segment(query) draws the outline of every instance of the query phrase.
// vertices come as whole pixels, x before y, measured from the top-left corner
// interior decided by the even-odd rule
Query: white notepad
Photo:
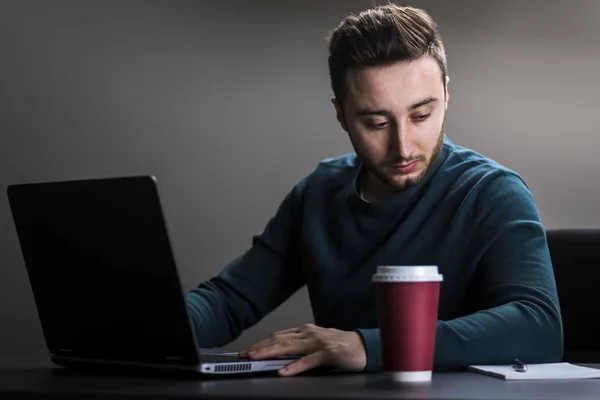
[[[568,363],[549,363],[545,364],[527,364],[527,372],[516,372],[511,365],[470,365],[467,370],[498,378],[508,380],[548,380],[571,379],[583,379],[600,378],[600,369],[579,366]]]

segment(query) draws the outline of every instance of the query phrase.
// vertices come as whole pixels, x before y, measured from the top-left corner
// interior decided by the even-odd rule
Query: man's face
[[[441,150],[447,99],[442,82],[440,69],[435,60],[429,56],[410,62],[405,62],[383,67],[370,67],[348,72],[346,79],[346,97],[343,105],[334,100],[338,119],[348,133],[356,153],[374,179],[370,179],[369,186],[379,186],[379,191],[392,192],[400,190],[417,183],[424,177],[428,169]]]

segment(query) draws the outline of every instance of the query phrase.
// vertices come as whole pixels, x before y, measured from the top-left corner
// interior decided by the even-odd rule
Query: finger
[[[271,345],[275,343],[274,342],[273,338],[268,338],[254,344],[250,347],[247,349],[242,350],[239,352],[239,356],[243,358],[248,358],[250,353]]]
[[[277,331],[272,334],[272,336],[279,335],[281,335],[293,333],[299,333],[301,329],[298,327],[293,327],[295,328],[284,329],[286,330]]]
[[[270,337],[259,342],[253,345],[249,348],[239,352],[239,356],[245,358],[249,356],[251,352],[259,351],[264,348],[274,345],[280,342],[290,341],[296,339],[298,335],[297,333],[293,333],[291,329],[290,332],[285,334],[281,333],[273,333]]]
[[[313,324],[308,323],[300,326],[279,331],[272,333],[271,336],[281,335],[288,334],[301,334],[307,331],[310,331],[317,327]]]
[[[290,364],[283,368],[278,371],[280,375],[285,376],[292,376],[306,371],[320,366],[322,365],[324,358],[322,350],[308,355]]]
[[[285,340],[277,342],[269,346],[252,351],[249,353],[249,357],[256,360],[261,359],[271,358],[288,355],[302,355],[310,353],[311,349],[310,342],[304,339],[293,339],[289,340]]]

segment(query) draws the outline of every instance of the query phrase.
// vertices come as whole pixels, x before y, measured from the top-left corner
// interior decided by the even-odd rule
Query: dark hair
[[[386,5],[366,10],[357,15],[348,15],[329,35],[329,55],[328,59],[330,78],[333,91],[340,104],[344,101],[346,92],[345,83],[346,73],[350,70],[364,67],[389,65],[399,62],[416,60],[424,56],[432,56],[437,62],[441,70],[441,80],[446,89],[447,64],[444,46],[436,24],[426,11],[409,6],[401,6],[391,3]]]

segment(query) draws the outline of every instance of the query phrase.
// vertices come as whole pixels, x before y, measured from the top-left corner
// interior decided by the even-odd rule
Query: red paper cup
[[[373,277],[373,281],[376,286],[377,305],[381,344],[383,369],[394,381],[405,382],[419,382],[430,381],[432,376],[440,284],[443,278],[438,272],[437,266],[380,266]]]

